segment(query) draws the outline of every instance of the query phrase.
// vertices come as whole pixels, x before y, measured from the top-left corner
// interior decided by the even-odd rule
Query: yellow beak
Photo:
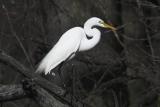
[[[111,25],[108,24],[104,22],[102,22],[104,28],[106,28],[110,29],[114,31],[117,29]]]

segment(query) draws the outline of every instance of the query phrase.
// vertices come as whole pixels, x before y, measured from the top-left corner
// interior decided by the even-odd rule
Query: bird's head
[[[93,17],[89,19],[86,21],[86,24],[90,23],[88,24],[92,25],[91,24],[95,26],[98,26],[104,28],[110,29],[114,31],[116,30],[116,28],[109,24],[104,22],[102,19],[95,17]]]

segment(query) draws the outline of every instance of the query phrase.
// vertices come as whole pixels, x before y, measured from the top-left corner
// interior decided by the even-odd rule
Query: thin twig
[[[160,6],[152,3],[153,2],[150,2],[146,1],[148,2],[144,1],[139,1],[138,4],[139,5],[143,6],[144,8],[144,6],[148,8],[153,8],[160,9]],[[123,0],[123,3],[125,5],[129,5],[127,6],[131,5],[132,6],[137,5],[137,0],[135,1],[131,1]],[[117,3],[122,3],[122,2],[117,1]]]
[[[112,93],[114,98],[115,106],[116,107],[120,107],[119,104],[118,98],[115,91],[113,90],[111,90]]]
[[[122,47],[124,48],[125,46],[121,40],[120,39],[116,31],[113,31],[114,34],[117,39]]]
[[[144,25],[145,27],[145,31],[146,35],[149,45],[151,53],[151,55],[153,66],[155,65],[154,58],[155,57],[154,50],[152,45],[152,41],[150,36],[148,28],[146,23],[145,20],[141,20],[141,21]],[[140,13],[140,17],[145,18],[141,5],[139,0],[137,0],[138,8],[138,9]]]
[[[10,17],[8,13],[8,9],[6,7],[3,2],[3,0],[1,0],[2,2],[2,7],[6,13],[7,18],[9,23],[10,29],[14,37],[15,37],[23,51],[27,59],[27,60],[30,64],[33,70],[34,70],[34,67],[32,63],[31,59],[28,54],[24,46],[23,45],[23,44],[20,39],[17,35],[15,31],[14,30],[13,25],[11,21]]]

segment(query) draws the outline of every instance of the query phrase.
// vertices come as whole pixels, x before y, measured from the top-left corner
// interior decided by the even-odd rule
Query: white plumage
[[[63,34],[59,40],[55,45],[43,59],[40,63],[36,71],[36,72],[40,73],[43,72],[46,74],[51,73],[49,72],[61,63],[67,59],[69,59],[73,58],[76,52],[79,51],[83,51],[88,50],[92,48],[99,42],[101,34],[99,30],[95,28],[91,28],[94,26],[98,26],[113,29],[111,30],[115,30],[115,28],[103,22],[104,21],[96,17],[94,17],[87,20],[84,25],[84,28],[80,27],[76,27],[72,28]],[[88,39],[87,36],[90,37],[92,38],[90,39]]]

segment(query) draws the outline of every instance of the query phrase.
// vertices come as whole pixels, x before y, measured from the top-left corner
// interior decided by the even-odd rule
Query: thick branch
[[[49,91],[53,94],[60,100],[65,103],[66,103],[68,102],[60,97],[61,96],[65,94],[65,91],[60,87],[52,83],[38,75],[34,73],[35,72],[31,70],[22,65],[22,64],[12,57],[8,55],[4,52],[1,50],[0,51],[0,61],[5,63],[14,68],[17,70],[18,70],[18,72],[27,77],[32,79],[38,84],[44,88]]]
[[[42,88],[41,87],[36,85],[36,86],[29,88],[31,89],[24,90],[22,85],[20,84],[18,85],[4,85],[0,87],[0,102],[12,100],[18,99],[31,96],[31,98],[33,98],[40,106],[45,107],[70,107],[67,105],[62,103],[58,100],[56,99],[52,96],[46,91]]]
[[[32,96],[33,94],[33,98],[40,106],[45,107],[70,107],[66,104],[63,104],[63,103],[56,99],[52,96],[46,91],[42,88],[40,86],[36,86],[33,91],[32,94],[33,92]]]
[[[22,85],[18,84],[20,85],[2,85],[0,88],[0,102],[5,101],[18,99],[23,98],[27,96],[25,92],[22,87]]]

